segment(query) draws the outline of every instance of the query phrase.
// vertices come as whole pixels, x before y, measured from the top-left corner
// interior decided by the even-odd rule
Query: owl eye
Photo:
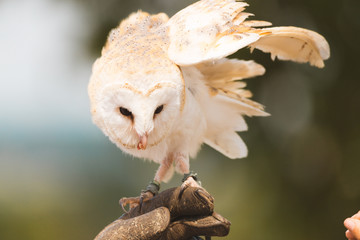
[[[130,117],[132,116],[132,111],[131,113],[128,109],[121,107],[118,109],[120,109],[120,113],[125,116]]]
[[[164,105],[161,105],[157,107],[154,113],[154,114],[158,114],[162,112]]]

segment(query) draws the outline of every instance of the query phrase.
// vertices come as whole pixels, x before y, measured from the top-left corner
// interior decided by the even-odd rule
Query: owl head
[[[175,121],[181,113],[184,104],[185,96],[183,78],[179,68],[174,64],[159,68],[138,67],[136,71],[128,67],[123,68],[119,68],[115,71],[110,71],[104,67],[100,67],[106,64],[102,58],[94,63],[93,74],[90,81],[89,90],[91,109],[94,123],[121,149],[145,149],[156,145],[166,138]]]

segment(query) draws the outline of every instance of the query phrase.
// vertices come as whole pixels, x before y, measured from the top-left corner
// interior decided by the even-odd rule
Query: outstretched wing
[[[271,23],[263,21],[254,21],[245,20],[253,14],[243,12],[248,3],[235,0],[201,0],[180,11],[168,20],[166,24],[168,30],[169,46],[167,50],[169,58],[175,63],[181,66],[183,70],[190,69],[194,66],[200,71],[212,97],[208,99],[209,103],[204,106],[208,126],[204,142],[230,158],[241,158],[247,155],[247,147],[236,132],[248,129],[242,116],[268,116],[269,114],[265,112],[262,105],[250,100],[251,93],[244,89],[245,83],[238,80],[261,75],[266,71],[262,66],[251,61],[230,60],[225,57],[245,47],[250,47],[251,51],[255,48],[271,54],[272,59],[290,60],[298,62],[309,62],[312,66],[324,67],[323,60],[329,58],[330,52],[328,43],[321,35],[306,29],[294,27],[268,27]]]
[[[277,57],[282,60],[290,60],[298,62],[310,62],[310,64],[319,67],[324,67],[323,60],[329,58],[330,52],[328,43],[321,35],[306,29],[294,27],[286,27],[258,28],[271,25],[271,23],[262,21],[246,21],[247,17],[253,14],[243,12],[248,3],[234,0],[201,0],[180,11],[171,18],[166,25],[169,27],[169,45],[168,52],[169,58],[177,64],[183,66],[196,64],[202,62],[220,59],[229,55],[244,47],[248,46],[252,49],[256,48],[266,52],[271,53],[273,59]]]
[[[201,62],[223,58],[252,43],[259,39],[263,31],[251,28],[251,25],[244,24],[244,20],[251,14],[242,12],[248,4],[244,2],[238,2],[234,0],[201,0],[185,8],[170,18],[167,24],[169,28],[169,37],[170,43],[168,51],[169,58],[177,64],[183,66],[196,64]],[[270,23],[253,21],[254,25],[268,25]]]
[[[294,27],[274,27],[272,28],[264,28],[263,31],[269,32],[269,34],[263,36],[258,40],[250,45],[251,51],[255,48],[259,49],[265,52],[270,53],[273,61],[276,57],[281,60],[290,60],[298,62],[308,62],[312,65],[321,68],[325,66],[323,60],[330,58],[330,50],[327,41],[319,34],[313,31],[302,28]]]
[[[264,74],[265,70],[261,65],[251,61],[246,61],[234,59],[228,59],[224,58],[222,59],[198,64],[196,67],[202,74],[203,78],[209,89],[211,97],[207,100],[208,104],[205,105],[203,110],[206,115],[207,125],[208,126],[205,137],[205,143],[232,159],[246,157],[247,155],[247,147],[236,131],[247,131],[247,126],[243,117],[244,115],[251,116],[268,116],[269,114],[265,112],[262,105],[249,99],[252,95],[250,91],[243,89],[246,85],[241,79],[258,76]]]
[[[264,110],[262,105],[249,99],[253,95],[250,91],[245,89],[246,83],[240,80],[262,75],[266,72],[262,65],[256,63],[253,61],[247,61],[235,59],[230,59],[224,58],[216,61],[201,63],[195,66],[202,74],[206,84],[209,88],[210,95],[216,98],[220,101],[236,108],[238,113],[249,116],[262,116],[269,115],[262,110]]]

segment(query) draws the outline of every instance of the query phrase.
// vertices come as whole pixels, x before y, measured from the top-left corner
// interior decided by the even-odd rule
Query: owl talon
[[[141,209],[142,203],[150,199],[154,196],[158,194],[160,187],[160,183],[154,180],[155,181],[150,182],[146,188],[147,189],[142,191],[139,197],[121,198],[119,201],[119,203],[122,208],[124,212],[128,213],[131,209],[136,207],[139,206],[139,210],[141,211]],[[129,210],[128,210],[125,208],[128,204],[129,206]]]
[[[140,198],[138,197],[132,197],[128,198],[124,197],[119,200],[119,205],[120,205],[124,212],[128,213],[131,209],[139,205],[140,203]],[[125,208],[128,204],[129,206],[129,210],[128,210]]]
[[[187,174],[184,174],[183,183],[182,183],[180,191],[179,196],[178,198],[180,199],[185,190],[189,187],[203,188],[201,186],[201,182],[199,180],[197,176],[197,173],[191,172]]]
[[[142,203],[152,198],[154,195],[152,192],[148,191],[143,191],[139,197],[121,198],[119,201],[120,206],[122,207],[123,211],[127,213],[132,209],[138,206],[139,206],[139,210],[141,211],[141,209]],[[129,209],[126,209],[126,206],[129,205]]]

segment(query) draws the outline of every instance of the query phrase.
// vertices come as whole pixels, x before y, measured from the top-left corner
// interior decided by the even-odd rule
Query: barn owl
[[[308,62],[312,65],[320,68],[324,67],[324,62],[330,55],[329,46],[325,38],[313,31],[296,27],[270,27],[272,23],[265,21],[247,20],[252,14],[243,11],[249,5],[243,1],[229,0],[201,0],[183,9],[170,18],[164,13],[153,15],[140,11],[132,14],[117,27],[110,32],[106,43],[102,50],[101,57],[95,61],[88,89],[90,99],[93,122],[123,151],[136,157],[152,160],[160,165],[155,175],[154,182],[158,184],[170,179],[174,171],[184,174],[190,173],[189,158],[194,158],[203,142],[232,159],[247,157],[247,148],[237,132],[246,131],[247,127],[243,116],[268,116],[262,105],[249,99],[252,93],[245,89],[245,83],[241,80],[265,74],[265,70],[261,65],[249,60],[230,59],[226,57],[242,48],[257,49],[270,54],[272,59],[289,60],[297,62]]]

